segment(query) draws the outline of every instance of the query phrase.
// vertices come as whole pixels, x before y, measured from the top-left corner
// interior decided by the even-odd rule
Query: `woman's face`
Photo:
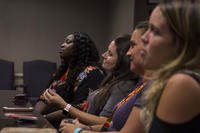
[[[144,65],[145,69],[150,69],[152,70],[161,68],[164,64],[169,63],[174,57],[175,59],[176,51],[175,44],[173,44],[173,41],[172,34],[169,29],[168,25],[159,7],[156,7],[153,11],[150,17],[149,23],[149,27],[147,31],[142,37],[142,41],[144,42],[144,46],[145,46],[141,51],[140,49],[140,53],[144,58]]]
[[[131,44],[129,49],[127,53],[127,54],[130,58],[130,62],[131,66],[130,67],[131,71],[136,72],[134,73],[142,74],[144,73],[143,62],[144,60],[140,54],[140,50],[144,47],[143,43],[141,39],[142,34],[144,33],[144,29],[137,29],[133,31],[131,38]]]
[[[102,65],[104,69],[111,71],[114,69],[117,63],[118,57],[117,52],[117,48],[115,44],[115,41],[112,41],[109,46],[106,52],[102,54],[103,59],[103,63]]]
[[[65,39],[65,40],[63,44],[61,44],[60,50],[60,54],[61,58],[65,59],[65,60],[69,59],[72,55],[73,50],[72,52],[72,46],[74,45],[73,40],[74,40],[74,36],[75,35],[72,34],[68,35]]]

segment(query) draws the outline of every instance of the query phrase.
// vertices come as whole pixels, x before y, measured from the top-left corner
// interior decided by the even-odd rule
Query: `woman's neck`
[[[143,78],[146,82],[146,80],[151,80],[157,77],[158,75],[159,74],[155,71],[145,71],[143,77]]]

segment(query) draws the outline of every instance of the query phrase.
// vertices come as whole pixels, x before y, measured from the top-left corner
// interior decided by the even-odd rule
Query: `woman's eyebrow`
[[[130,40],[130,46],[135,46],[136,44],[137,43],[133,40]]]
[[[159,31],[158,30],[160,29],[158,27],[152,24],[150,24],[149,27],[153,30]]]

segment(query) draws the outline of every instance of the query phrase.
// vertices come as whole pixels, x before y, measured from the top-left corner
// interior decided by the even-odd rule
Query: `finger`
[[[61,132],[62,133],[63,129],[63,127],[61,127],[60,129],[59,127],[59,132]]]
[[[50,101],[51,101],[52,97],[52,96],[49,92],[49,90],[46,90],[44,94],[46,98]]]
[[[73,120],[74,125],[75,124],[79,124],[79,119],[77,118]]]
[[[49,94],[53,95],[52,96],[56,94],[55,91],[55,89],[50,89],[48,90]]]
[[[40,97],[41,100],[44,100],[44,96],[42,94]]]
[[[60,127],[64,126],[65,122],[65,120],[62,120],[60,124]]]
[[[52,98],[52,96],[49,91],[49,90],[45,93],[47,98],[50,99]]]
[[[60,124],[60,127],[62,127],[66,125],[67,125],[68,121],[67,123],[66,119],[63,119]]]
[[[45,102],[50,103],[51,103],[50,99],[48,98],[46,92],[45,92],[43,96],[44,96],[44,98]]]
[[[45,97],[48,90],[49,89],[46,89],[43,94],[44,98]]]
[[[43,94],[44,99],[47,99],[46,92],[47,94],[47,89]]]

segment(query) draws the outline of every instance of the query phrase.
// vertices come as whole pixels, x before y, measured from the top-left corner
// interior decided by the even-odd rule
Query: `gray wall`
[[[131,33],[134,21],[133,20],[133,16],[134,0],[0,0],[0,58],[16,62],[15,63],[15,72],[22,72],[22,65],[23,61],[38,59],[43,59],[59,63],[59,58],[58,49],[63,40],[66,35],[75,31],[80,31],[88,33],[95,41],[98,46],[99,51],[102,53],[106,48],[110,40],[123,33]]]
[[[105,44],[108,31],[108,7],[107,0],[66,0],[0,0],[0,57],[4,59],[10,60],[15,62],[15,72],[22,72],[22,62],[24,61],[36,59],[43,59],[59,63],[58,47],[62,43],[65,36],[66,35],[75,31],[81,31],[86,32],[91,35],[99,46]],[[98,48],[102,51],[101,47]]]
[[[143,21],[148,19],[151,11],[153,10],[156,5],[157,4],[148,4],[147,1],[149,0],[135,0],[134,16],[134,24],[136,24],[140,21]]]
[[[133,29],[134,19],[134,0],[111,0],[112,2],[110,7],[111,11],[110,11],[111,13],[109,19],[110,19],[109,34],[109,39],[111,40],[116,37],[122,34],[127,33],[131,33]]]

